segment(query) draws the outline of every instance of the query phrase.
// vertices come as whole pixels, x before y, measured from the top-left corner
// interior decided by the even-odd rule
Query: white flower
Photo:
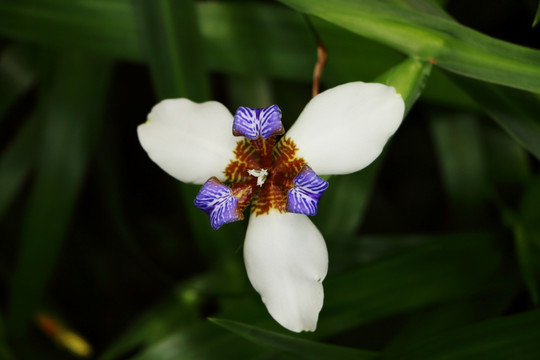
[[[258,291],[270,314],[284,327],[295,332],[315,330],[324,297],[322,282],[327,273],[328,257],[323,237],[306,215],[315,215],[320,197],[329,184],[317,175],[344,174],[355,172],[369,165],[381,152],[388,139],[399,128],[404,112],[404,102],[394,88],[375,83],[354,82],[332,88],[314,97],[307,105],[291,129],[278,140],[278,136],[284,133],[280,109],[275,105],[261,109],[239,108],[234,118],[224,106],[216,102],[197,104],[185,99],[165,100],[156,105],[148,116],[148,121],[138,127],[139,140],[151,159],[172,176],[183,182],[204,184],[194,203],[207,213],[215,230],[225,223],[243,219],[243,210],[251,203],[251,213],[244,245],[244,258],[248,276],[254,288]]]

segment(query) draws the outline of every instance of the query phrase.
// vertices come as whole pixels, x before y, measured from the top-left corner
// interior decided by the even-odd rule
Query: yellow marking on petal
[[[243,140],[238,142],[234,151],[234,159],[230,161],[225,170],[224,173],[228,182],[248,182],[252,177],[248,174],[248,170],[257,169],[261,169],[257,153],[248,140]]]

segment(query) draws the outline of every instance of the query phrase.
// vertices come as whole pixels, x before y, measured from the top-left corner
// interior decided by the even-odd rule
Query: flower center
[[[254,169],[250,169],[249,171],[248,169],[248,174],[257,178],[257,186],[262,187],[268,176],[268,171],[265,169],[256,170]]]
[[[217,178],[212,178],[204,184],[195,200],[195,206],[207,212],[215,229],[228,222],[243,219],[242,211],[251,203],[251,211],[254,216],[266,215],[272,210],[310,215],[315,215],[319,199],[328,186],[327,182],[319,177],[306,163],[304,159],[298,156],[296,144],[289,138],[285,136],[278,140],[277,136],[284,132],[281,122],[281,112],[276,105],[262,109],[239,108],[235,116],[233,126],[233,135],[244,136],[244,140],[238,141],[234,153],[234,158],[224,170],[226,184],[221,183]]]

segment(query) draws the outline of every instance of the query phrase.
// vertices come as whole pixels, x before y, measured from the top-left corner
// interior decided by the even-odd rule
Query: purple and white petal
[[[238,198],[234,196],[231,189],[222,183],[217,178],[212,177],[203,185],[193,203],[200,209],[206,212],[209,216],[212,228],[216,230],[224,224],[244,219],[243,218],[243,214],[238,209]]]
[[[284,133],[284,128],[281,121],[281,111],[277,105],[273,105],[269,107],[256,109],[245,107],[239,107],[234,117],[233,124],[233,135],[238,136],[242,136],[254,140],[260,137],[264,139],[268,138],[274,135],[280,135]]]
[[[244,245],[244,258],[249,280],[262,299],[272,317],[285,328],[295,332],[306,331],[315,331],[319,313],[322,307],[324,296],[322,282],[326,275],[328,266],[328,256],[326,247],[323,237],[314,224],[304,215],[272,211],[268,214],[256,216],[251,214]]]
[[[316,173],[320,175],[343,174],[355,172],[367,166],[378,157],[387,141],[394,133],[401,123],[404,112],[404,103],[402,97],[391,87],[376,83],[353,82],[341,85],[323,92],[315,97],[308,103],[296,122],[285,136],[291,139],[298,147],[298,156],[303,157]]]
[[[328,182],[318,176],[309,166],[305,165],[293,180],[294,187],[288,191],[287,198],[287,204],[286,209],[288,212],[313,216],[317,213],[318,202],[320,198],[329,185]]]
[[[138,136],[141,144],[148,154],[150,158],[169,174],[181,181],[191,183],[202,184],[212,176],[218,176],[221,180],[225,180],[224,170],[234,156],[233,152],[238,140],[231,134],[230,129],[233,118],[229,111],[220,103],[212,101],[199,104],[186,99],[170,99],[165,100],[154,106],[148,117],[148,121],[138,127]]]

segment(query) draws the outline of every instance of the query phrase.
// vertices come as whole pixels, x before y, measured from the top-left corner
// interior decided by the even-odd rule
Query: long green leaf
[[[376,80],[395,88],[398,93],[402,96],[405,103],[405,113],[409,112],[416,101],[421,95],[431,71],[431,64],[415,59],[409,58],[397,65],[378,77]]]
[[[540,159],[540,119],[537,117],[540,112],[540,101],[533,95],[520,91],[487,84],[457,76],[452,76],[453,81],[459,85],[488,115],[512,137],[528,151],[532,153],[537,159]]]
[[[527,286],[533,302],[538,305],[540,301],[540,226],[538,220],[540,216],[540,208],[539,204],[540,194],[540,180],[537,176],[527,186],[520,205],[520,209],[517,215],[512,214],[507,217],[514,232],[516,253],[517,258],[524,281]]]
[[[484,294],[486,290],[510,291],[506,284],[517,282],[511,272],[501,275],[503,259],[495,238],[490,234],[458,234],[441,237],[409,237],[409,242],[422,245],[374,264],[329,276],[325,282],[325,304],[319,318],[318,331],[302,336],[310,338],[324,338],[378,320],[478,294]],[[171,330],[167,336],[149,346],[135,359],[211,358],[217,356],[235,356],[245,359],[255,358],[261,353],[259,348],[244,346],[249,343],[215,330],[211,325],[202,323],[177,331]],[[271,320],[259,298],[254,296],[250,299],[231,297],[229,306],[215,316],[237,320],[276,331],[284,331]],[[351,252],[350,257],[360,256]],[[507,287],[500,290],[501,284]]]
[[[199,323],[187,329],[173,333],[161,341],[154,344],[132,358],[134,360],[165,360],[188,359],[256,359],[269,351],[209,323]]]
[[[25,47],[17,46],[12,46],[3,50],[0,56],[0,117],[16,99],[30,89],[36,77],[35,71],[29,60],[29,51]]]
[[[5,330],[4,320],[2,315],[0,315],[0,358],[4,359],[5,360],[14,360],[13,353],[12,355],[11,351],[8,346],[7,338]]]
[[[434,336],[429,336],[416,343],[405,346],[385,355],[384,359],[401,360],[412,359],[416,360],[427,359],[431,360],[448,359],[479,359],[508,360],[515,359],[532,360],[540,358],[540,311],[536,310],[512,316],[483,322]]]
[[[533,21],[532,27],[535,27],[538,23],[540,20],[540,2],[539,2],[534,20]]]
[[[330,2],[323,0],[281,0],[286,4],[299,11],[320,17],[368,38],[382,42],[412,57],[433,62],[445,69],[465,76],[540,93],[540,52],[488,37],[453,21],[418,11],[405,9],[379,1],[359,0],[360,1],[340,0]]]
[[[0,159],[0,219],[4,216],[9,207],[23,186],[26,179],[35,163],[36,157],[36,141],[38,133],[38,124],[37,118],[35,115],[27,119],[24,125],[14,139],[3,153]]]
[[[473,294],[496,284],[491,280],[501,269],[503,260],[500,251],[495,248],[495,239],[487,234],[457,234],[444,237],[434,237],[423,246],[383,261],[336,276],[330,277],[325,283],[325,304],[319,318],[319,324],[316,336],[330,334],[386,317]]]
[[[184,96],[196,101],[204,101],[208,99],[209,91],[208,80],[204,65],[195,2],[191,0],[181,0],[177,1],[167,0],[136,0],[135,6],[145,59],[149,62],[155,89],[160,99]]]
[[[124,333],[110,345],[104,353],[98,358],[101,360],[108,360],[118,358],[134,349],[149,346],[162,340],[172,333],[196,323],[200,308],[207,299],[207,289],[210,285],[211,277],[206,275],[189,280],[176,287],[173,294],[144,313],[132,322]]]
[[[256,327],[233,321],[221,319],[209,319],[213,322],[220,326],[253,342],[270,348],[276,350],[281,351],[295,355],[299,358],[317,360],[336,359],[345,360],[349,359],[354,360],[373,359],[377,357],[378,353],[374,352],[320,343],[293,337],[261,329]]]
[[[457,224],[465,227],[476,226],[486,220],[486,203],[489,189],[480,126],[476,117],[462,113],[447,113],[441,114],[434,114],[430,120],[430,127],[443,183],[453,210],[451,216]]]
[[[207,68],[216,71],[243,74],[267,75],[283,79],[310,81],[316,57],[315,44],[303,18],[293,11],[268,3],[238,3],[196,2],[203,50],[202,61]],[[36,42],[47,46],[66,47],[101,53],[109,56],[136,61],[156,61],[151,54],[148,58],[143,49],[146,45],[139,39],[140,28],[135,18],[135,12],[129,0],[98,0],[90,2],[86,0],[2,0],[0,4],[0,35],[17,40]],[[313,19],[313,24],[329,51],[329,59],[322,80],[330,86],[349,81],[371,79],[403,60],[404,56],[386,46],[382,45],[322,20]],[[443,96],[427,91],[423,98],[451,103],[464,101],[447,90],[447,82],[440,84]],[[156,44],[162,43],[164,39],[158,39]]]
[[[108,61],[90,59],[87,54],[70,53],[61,57],[57,64],[55,75],[52,83],[46,85],[50,101],[45,112],[40,137],[37,175],[30,196],[22,232],[18,259],[12,282],[7,325],[11,335],[16,338],[22,336],[37,306],[57,258],[63,241],[67,233],[70,218],[86,169],[100,122],[103,118],[101,111],[106,97],[106,93],[111,65]]]

